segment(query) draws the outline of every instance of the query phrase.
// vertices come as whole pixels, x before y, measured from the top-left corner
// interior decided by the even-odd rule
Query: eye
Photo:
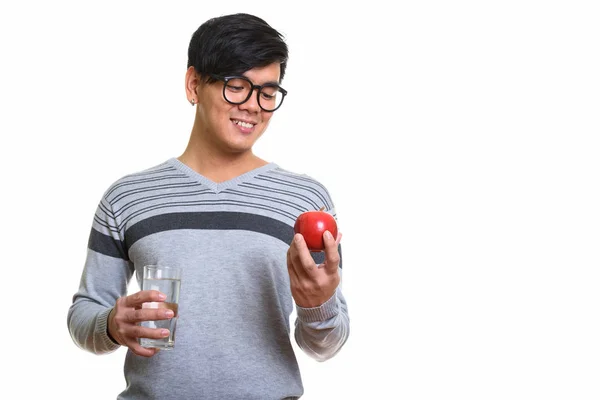
[[[242,86],[235,86],[228,84],[227,87],[227,89],[235,92],[243,91],[244,89],[244,87]]]
[[[262,98],[267,101],[271,101],[275,99],[278,93],[278,88],[275,86],[266,86],[262,88],[261,93]]]
[[[226,83],[226,88],[231,92],[237,93],[249,90],[250,86],[250,84],[246,81],[242,79],[235,78],[230,80]]]

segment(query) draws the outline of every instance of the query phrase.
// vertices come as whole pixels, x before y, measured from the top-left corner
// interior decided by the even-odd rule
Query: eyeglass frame
[[[223,91],[222,90],[223,98],[229,103],[235,105],[239,105],[243,104],[249,100],[255,90],[257,90],[257,103],[262,110],[266,112],[273,112],[280,108],[288,92],[278,84],[273,82],[262,85],[257,85],[253,83],[250,79],[246,77],[241,75],[235,76],[223,76],[215,74],[207,74],[211,77],[219,81],[224,82]],[[233,102],[228,99],[225,93],[227,87],[227,83],[233,79],[242,79],[246,81],[250,84],[250,90],[245,100],[238,102]],[[264,87],[276,87],[281,92],[282,96],[281,102],[279,104],[276,108],[272,110],[268,110],[263,107],[260,102],[260,95]]]

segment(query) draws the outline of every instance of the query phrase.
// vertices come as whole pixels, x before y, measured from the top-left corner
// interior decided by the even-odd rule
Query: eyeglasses
[[[224,98],[228,103],[237,105],[242,104],[249,100],[254,90],[257,89],[257,98],[259,107],[266,112],[273,112],[281,106],[286,95],[287,91],[281,87],[276,83],[266,83],[263,85],[254,85],[247,77],[241,76],[224,76],[209,74],[212,78],[224,82],[223,91]]]

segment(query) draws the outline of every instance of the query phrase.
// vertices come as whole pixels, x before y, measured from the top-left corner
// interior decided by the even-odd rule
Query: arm
[[[88,253],[79,289],[73,297],[73,302],[69,309],[67,320],[69,331],[74,342],[81,348],[96,354],[103,354],[113,352],[121,346],[109,337],[107,327],[109,315],[117,299],[125,293],[128,280],[131,276],[130,268],[126,262],[106,256],[88,248]]]
[[[169,335],[168,330],[143,327],[139,326],[139,322],[144,321],[173,318],[173,312],[165,308],[151,309],[141,309],[144,302],[164,302],[165,296],[154,290],[144,290],[126,297],[128,284],[134,273],[134,266],[128,257],[123,235],[115,218],[109,203],[104,199],[98,207],[89,239],[87,257],[78,292],[74,295],[72,304],[68,313],[68,328],[74,342],[81,348],[96,354],[103,354],[113,352],[121,346],[126,346],[134,353],[141,356],[150,357],[156,354],[156,349],[144,348],[138,343],[138,338],[161,338]]]
[[[86,260],[80,283],[79,289],[73,297],[73,301],[68,312],[67,321],[70,334],[74,342],[81,348],[96,354],[102,354],[114,351],[121,346],[112,340],[108,333],[107,325],[109,315],[118,298],[126,294],[128,283],[133,273],[133,265],[128,259],[122,235],[109,204],[104,198],[98,206],[90,234]]]
[[[288,265],[292,294],[296,303],[297,317],[295,324],[295,339],[300,348],[308,355],[318,361],[326,361],[339,352],[348,338],[349,334],[349,318],[347,305],[341,290],[341,276],[339,246],[341,233],[335,241],[332,236],[325,233],[324,237],[325,247],[325,260],[322,264],[317,265],[311,255],[301,235],[296,235],[288,252]]]
[[[325,361],[329,359],[339,352],[348,338],[349,334],[349,318],[347,305],[341,290],[341,284],[336,290],[335,294],[321,306],[313,308],[304,308],[296,305],[297,313],[297,318],[295,324],[295,339],[300,348],[309,356],[318,361]]]

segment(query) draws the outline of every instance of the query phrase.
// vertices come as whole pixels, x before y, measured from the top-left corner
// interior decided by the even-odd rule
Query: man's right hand
[[[117,343],[127,347],[135,354],[146,357],[150,357],[156,354],[160,350],[152,348],[145,348],[140,345],[138,339],[145,338],[159,339],[169,336],[169,330],[165,329],[158,329],[142,327],[138,324],[143,321],[149,321],[169,319],[174,316],[173,311],[167,308],[142,308],[142,303],[153,302],[162,302],[166,299],[165,295],[155,290],[143,290],[131,295],[119,298],[108,317],[108,332]]]

